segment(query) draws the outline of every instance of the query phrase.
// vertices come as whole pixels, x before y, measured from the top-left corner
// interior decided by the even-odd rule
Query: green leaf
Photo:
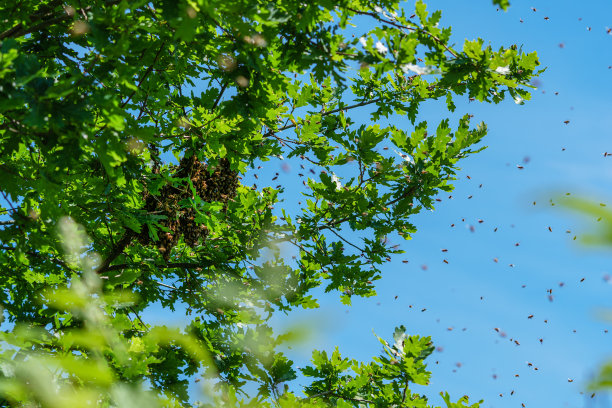
[[[421,0],[417,0],[415,7],[415,12],[422,24],[425,24],[427,21],[427,16],[428,14],[426,10],[426,4]]]
[[[502,10],[506,11],[510,5],[510,4],[509,0],[493,0],[493,4],[499,6]]]

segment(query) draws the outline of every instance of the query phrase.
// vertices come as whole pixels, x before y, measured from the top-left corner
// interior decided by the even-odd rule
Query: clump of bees
[[[191,247],[198,245],[208,236],[209,232],[206,226],[195,222],[195,210],[191,207],[184,207],[179,204],[182,200],[194,199],[194,193],[187,182],[180,186],[168,184],[161,188],[159,195],[154,195],[145,190],[144,198],[146,202],[145,209],[149,214],[162,215],[166,218],[158,222],[169,231],[159,231],[159,239],[156,243],[158,249],[163,255],[166,260],[169,258],[171,250],[178,242],[182,235],[185,243]],[[173,178],[189,178],[198,196],[205,202],[221,202],[225,204],[236,196],[239,180],[237,172],[231,169],[229,161],[223,158],[213,169],[207,164],[200,161],[194,155],[182,159]],[[139,241],[144,244],[151,242],[148,229],[145,225],[138,237]]]

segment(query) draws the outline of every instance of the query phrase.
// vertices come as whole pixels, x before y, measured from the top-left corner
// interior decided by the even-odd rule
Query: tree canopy
[[[442,99],[453,113],[457,97],[497,104],[510,96],[517,104],[529,99],[530,82],[538,73],[538,56],[513,45],[495,50],[482,39],[451,45],[451,27],[440,27],[441,11],[429,12],[419,0],[411,13],[390,0],[296,1],[213,0],[129,1],[28,0],[0,5],[0,193],[0,301],[4,319],[0,352],[0,396],[3,405],[80,406],[133,406],[137,398],[152,406],[187,406],[195,403],[189,381],[202,375],[207,386],[203,406],[430,406],[425,396],[410,391],[410,384],[427,384],[430,378],[424,360],[433,350],[431,338],[409,335],[402,325],[394,332],[392,344],[382,339],[383,353],[370,363],[360,363],[335,353],[313,352],[312,366],[298,370],[310,383],[299,391],[292,382],[299,372],[278,348],[291,334],[275,335],[268,322],[275,313],[318,306],[312,291],[338,292],[347,305],[353,296],[373,296],[382,265],[402,250],[388,239],[399,236],[408,240],[416,230],[409,217],[434,206],[436,193],[452,190],[458,161],[479,150],[487,126],[471,124],[467,113],[456,124],[443,117],[433,125],[419,119],[419,107],[428,101]],[[256,170],[275,161],[303,165],[302,186],[260,185]],[[151,326],[139,314],[155,304],[190,317],[189,326],[179,329]],[[287,194],[302,194],[302,206],[292,209],[283,204]],[[388,123],[400,114],[408,117],[412,127],[406,130]],[[472,406],[464,396],[455,404],[444,394],[448,407]],[[367,124],[355,115],[367,109]]]

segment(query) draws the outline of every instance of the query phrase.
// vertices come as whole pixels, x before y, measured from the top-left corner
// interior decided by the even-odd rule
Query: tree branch
[[[213,105],[211,109],[211,111],[214,111],[218,105],[221,99],[228,84],[228,81],[225,81],[222,86],[219,92],[219,94]]]
[[[310,396],[303,399],[304,401],[317,398],[329,396],[351,401],[361,403],[372,403],[370,404],[376,403],[373,401],[360,398],[353,398],[340,395],[336,393],[336,391],[331,390],[329,391],[321,392],[321,393]]]
[[[132,98],[140,88],[143,82],[152,71],[161,53],[165,46],[165,41],[163,41],[160,47],[155,56],[153,61],[139,80],[138,84],[137,85],[137,89],[133,91],[131,95],[121,104],[121,108],[125,107],[125,106]]]
[[[330,229],[330,233],[331,232],[343,241],[351,246],[355,248],[362,253],[365,252],[364,250],[360,248],[356,245],[347,240],[335,231],[333,230],[335,229]]]
[[[74,14],[69,12],[66,8],[58,13],[47,12],[40,15],[32,14],[29,19],[33,22],[40,20],[46,17],[50,17],[50,18],[30,27],[26,27],[21,23],[1,33],[0,34],[0,40],[3,40],[7,38],[16,38],[35,32],[66,20],[70,20],[73,19]],[[86,12],[90,11],[92,7],[88,6],[89,7],[82,8],[78,10],[80,13],[86,15]],[[111,5],[119,2],[115,1],[110,3]],[[56,5],[62,2],[55,2]]]
[[[360,102],[353,105],[346,106],[338,108],[333,110],[322,112],[321,115],[322,117],[336,113],[342,111],[350,110],[358,107],[365,106],[378,102],[382,100],[382,98],[378,98],[372,100]],[[297,124],[290,124],[292,125],[287,125],[277,129],[276,131],[271,130],[264,135],[266,137],[274,135],[275,133],[283,131],[288,129],[297,127]]]
[[[71,271],[76,272],[72,268],[63,261],[53,256],[50,256],[50,260],[57,265],[65,268]],[[35,257],[39,259],[45,260],[46,258],[44,255],[38,252],[30,251],[25,251],[25,254],[29,256]],[[15,251],[19,248],[7,246],[0,246],[0,249],[7,251]]]
[[[139,315],[131,305],[129,308],[136,317],[143,327],[144,329],[145,327],[146,330],[147,326],[143,321]]]
[[[405,386],[403,391],[402,402],[403,404],[405,401],[407,396],[407,392],[409,384],[409,379],[406,379]]]
[[[210,264],[202,263],[176,262],[177,263],[157,264],[153,265],[157,268],[164,269],[182,268],[189,269],[206,268],[212,265],[212,261]],[[97,273],[119,270],[126,269],[134,269],[139,268],[145,266],[145,264],[119,264],[115,265],[109,266],[102,271]]]
[[[118,269],[122,268],[118,268],[110,269],[110,265],[124,250],[128,246],[135,235],[134,231],[127,230],[124,235],[121,239],[113,248],[108,256],[104,260],[101,265],[95,271],[98,275],[106,271]]]
[[[165,284],[161,282],[154,280],[153,282],[158,285],[175,291],[178,291],[179,289],[173,286]],[[185,289],[186,291],[191,292],[189,289]]]
[[[347,9],[359,15],[366,15],[372,17],[381,22],[393,26],[402,30],[419,31],[425,34],[431,38],[440,45],[454,57],[458,59],[458,56],[453,50],[443,43],[441,39],[428,31],[424,29],[419,27],[415,24],[416,27],[408,27],[394,22],[390,20],[382,19],[378,14],[371,12],[366,12],[357,10],[347,7]]]
[[[398,197],[394,199],[387,202],[384,206],[387,207],[396,203],[407,196],[413,196],[419,186],[416,183],[413,187],[406,191]],[[336,226],[349,220],[352,216],[348,216],[337,220],[329,222],[319,227],[319,231],[326,229],[331,229]]]
[[[55,14],[51,11],[58,5],[61,4],[61,0],[55,0],[50,3],[47,7],[42,7],[38,12],[34,13],[29,16],[29,20],[33,23],[42,19],[46,17],[51,17]],[[21,22],[13,27],[1,33],[0,34],[0,40],[11,37],[18,37],[26,34],[34,30],[28,31]]]

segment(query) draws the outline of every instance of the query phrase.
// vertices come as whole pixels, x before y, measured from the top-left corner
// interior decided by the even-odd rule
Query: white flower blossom
[[[414,72],[419,75],[423,75],[432,73],[434,72],[433,68],[428,66],[424,66],[422,67],[415,64],[408,63],[410,64],[405,64],[401,65],[401,68],[404,73],[408,73],[408,71],[410,71]]]
[[[510,70],[508,66],[504,66],[506,67],[497,67],[494,71],[502,75],[506,75],[510,74]]]
[[[520,96],[516,96],[515,95],[514,100],[515,103],[520,105],[524,104],[524,102],[523,98],[519,97]]]
[[[342,187],[342,185],[338,177],[333,173],[332,174],[331,180],[336,184],[336,190],[340,190]]]
[[[360,37],[359,40],[360,43],[364,48],[367,47],[367,43],[364,37]]]
[[[378,41],[375,45],[377,51],[384,55],[385,54],[387,53],[388,49],[382,42]]]
[[[374,9],[377,13],[379,13],[383,12],[383,9],[379,6],[375,6]]]

